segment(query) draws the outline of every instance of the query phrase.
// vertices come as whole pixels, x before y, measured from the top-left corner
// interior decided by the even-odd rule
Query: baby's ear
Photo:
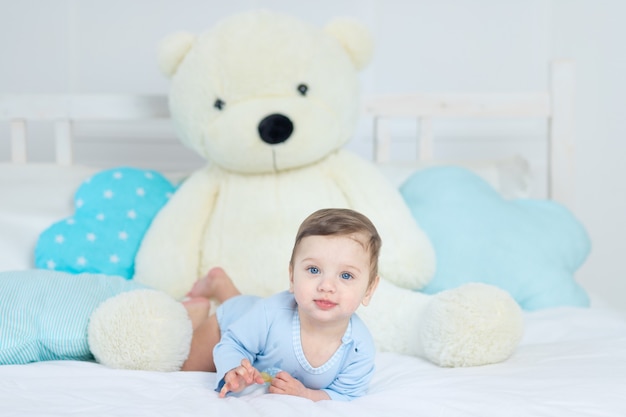
[[[374,293],[380,281],[380,277],[378,274],[373,281],[369,286],[362,301],[362,305],[365,306],[369,305],[369,304]]]
[[[289,275],[289,292],[293,293],[294,291],[294,282],[293,271],[293,267],[290,263],[288,271]]]
[[[166,76],[171,78],[176,72],[178,67],[191,48],[196,38],[193,34],[186,32],[178,32],[170,35],[163,39],[160,44],[158,50],[158,64],[160,69]]]

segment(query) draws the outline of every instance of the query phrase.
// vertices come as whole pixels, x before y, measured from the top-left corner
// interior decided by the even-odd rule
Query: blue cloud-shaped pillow
[[[417,221],[431,240],[437,256],[437,270],[433,279],[422,291],[432,294],[470,282],[483,282],[507,290],[523,309],[530,310],[560,306],[589,306],[588,294],[574,281],[574,274],[589,255],[591,244],[585,229],[567,208],[553,201],[532,199],[505,200],[484,180],[468,170],[458,167],[436,167],[419,171],[413,175],[399,188]]]
[[[143,237],[153,218],[175,190],[175,186],[158,172],[128,167],[122,167],[101,171],[82,183],[75,195],[75,214],[52,225],[40,234],[35,250],[35,264],[37,268],[78,273],[86,272],[120,276],[130,279],[134,273],[134,258]]]

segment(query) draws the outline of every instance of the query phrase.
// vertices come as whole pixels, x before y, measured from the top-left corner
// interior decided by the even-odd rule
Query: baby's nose
[[[330,292],[335,290],[335,284],[333,279],[327,276],[323,276],[319,281],[318,290],[323,291]]]

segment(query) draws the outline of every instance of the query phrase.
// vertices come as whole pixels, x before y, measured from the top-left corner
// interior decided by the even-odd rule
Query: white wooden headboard
[[[74,133],[73,124],[80,121],[134,121],[164,119],[169,119],[169,110],[166,96],[162,95],[64,95],[0,94],[0,120],[9,120],[11,133],[11,162],[16,163],[26,163],[28,159],[27,144],[27,132],[29,122],[38,121],[48,121],[54,123],[54,132],[56,155],[56,162],[61,165],[71,165],[74,159],[73,154]]]
[[[573,60],[556,60],[551,63],[550,70],[549,87],[547,91],[528,93],[416,94],[371,97],[365,100],[365,114],[373,118],[375,153],[376,161],[389,161],[392,141],[385,123],[389,118],[410,117],[419,121],[419,139],[416,158],[423,160],[432,159],[435,139],[433,133],[433,119],[440,118],[466,117],[473,118],[524,118],[531,117],[544,118],[548,120],[547,155],[547,183],[548,197],[567,204],[573,201],[574,140],[574,104],[575,70]]]
[[[386,128],[386,122],[393,118],[410,117],[419,121],[418,144],[415,159],[427,161],[433,158],[434,138],[433,121],[440,118],[521,118],[536,117],[548,120],[547,147],[547,197],[569,205],[573,201],[574,104],[575,70],[573,61],[558,60],[551,63],[548,90],[529,93],[482,93],[460,94],[455,93],[429,94],[410,93],[393,96],[374,96],[364,99],[364,114],[373,121],[374,159],[379,162],[389,161],[393,141]],[[56,95],[0,94],[0,120],[10,121],[11,163],[24,163],[28,162],[27,141],[28,124],[33,121],[48,121],[54,124],[56,163],[63,165],[73,164],[74,123],[81,121],[137,121],[169,118],[167,97],[163,95]]]

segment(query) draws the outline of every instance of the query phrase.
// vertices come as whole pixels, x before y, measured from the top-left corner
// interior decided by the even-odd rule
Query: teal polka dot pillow
[[[77,273],[87,272],[121,276],[130,279],[134,273],[134,258],[145,233],[155,215],[175,191],[175,186],[157,171],[127,167],[122,167],[99,172],[82,183],[75,195],[75,212],[73,216],[60,220],[41,233],[35,249],[35,264],[36,268]]]

